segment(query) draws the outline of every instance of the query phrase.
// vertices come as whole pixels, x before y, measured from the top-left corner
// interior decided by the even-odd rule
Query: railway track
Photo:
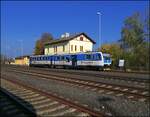
[[[29,110],[23,105],[16,100],[16,98],[14,98],[14,95],[10,93],[6,90],[2,88],[0,90],[0,105],[1,111],[0,115],[4,117],[11,117],[9,116],[14,117],[25,117],[30,116],[34,116],[36,115]]]
[[[89,76],[98,78],[112,80],[121,81],[128,82],[128,83],[132,82],[136,84],[143,85],[148,84],[149,86],[149,83],[150,79],[144,78],[135,78],[134,76],[134,78],[131,76],[117,76],[113,74],[113,72],[111,72],[112,74],[111,75],[109,74],[105,75],[107,74],[103,74],[103,73],[107,73],[108,72],[96,73],[91,73],[85,72],[87,73],[83,72],[73,71],[69,72],[71,71],[62,70],[58,69],[60,70],[50,69],[48,69],[44,68],[46,69],[40,68],[35,68],[33,69],[35,70],[39,70],[43,72],[47,72],[52,73],[52,72],[54,73],[58,73],[58,72],[62,74],[63,75],[64,73],[70,75],[68,74],[72,75],[72,74],[76,75],[85,76]],[[24,68],[28,70],[32,70],[33,68],[27,67],[23,67],[24,70]],[[12,68],[16,69],[18,68],[13,66]],[[132,74],[131,72],[129,75]],[[115,73],[117,73],[116,71]]]
[[[68,85],[75,86],[80,88],[84,88],[84,89],[93,91],[99,93],[104,93],[110,95],[114,95],[119,97],[120,96],[124,96],[125,98],[134,100],[139,101],[148,101],[149,99],[149,90],[147,89],[141,88],[137,88],[126,86],[114,84],[99,82],[92,81],[88,80],[74,79],[62,76],[60,77],[42,73],[37,73],[39,72],[29,70],[27,71],[28,70],[20,71],[15,70],[11,70],[9,71],[13,72],[29,75],[36,76],[37,78],[48,79],[59,81],[63,83],[67,83]]]
[[[127,74],[125,73],[130,74],[138,74],[149,75],[150,73],[149,71],[131,71],[117,70],[107,70],[109,71],[105,70],[107,71],[99,71],[101,72],[114,73],[123,73]],[[9,67],[12,66],[10,67],[14,67],[17,68],[15,67],[25,68],[29,68],[29,66],[25,66],[11,65],[4,65]],[[44,68],[46,70],[50,70],[50,68],[44,67],[42,69]],[[53,70],[57,70],[59,69],[54,69],[53,67]],[[96,70],[91,70],[94,71]],[[83,69],[82,71],[84,71]],[[36,67],[35,66],[35,68],[36,68]]]
[[[92,110],[86,107],[81,105],[65,99],[59,96],[54,94],[48,93],[40,89],[36,89],[32,86],[30,86],[24,83],[19,82],[19,81],[3,78],[2,81],[2,88],[6,89],[9,93],[10,91],[12,95],[13,93],[13,97],[18,102],[23,105],[31,112],[37,116],[48,116],[46,115],[55,116],[91,116],[100,117],[109,116],[111,115],[104,114],[97,111]]]

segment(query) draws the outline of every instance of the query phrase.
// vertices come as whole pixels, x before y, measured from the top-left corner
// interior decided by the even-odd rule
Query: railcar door
[[[72,67],[76,67],[77,65],[77,55],[71,55],[72,65]]]
[[[53,58],[51,55],[50,60],[50,64],[52,67],[52,62]]]

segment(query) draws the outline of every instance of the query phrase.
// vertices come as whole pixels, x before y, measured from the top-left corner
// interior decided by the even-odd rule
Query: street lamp
[[[102,13],[98,11],[97,13],[98,17],[98,22],[99,28],[99,32],[98,35],[99,33],[98,39],[99,37],[98,42],[98,46],[100,47],[101,46],[100,42],[101,36],[101,19]]]

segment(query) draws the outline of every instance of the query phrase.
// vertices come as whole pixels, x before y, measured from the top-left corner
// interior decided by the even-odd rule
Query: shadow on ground
[[[101,96],[102,97],[98,97],[98,101],[100,106],[100,110],[101,109],[107,112],[112,114],[112,116],[119,116],[121,115],[117,112],[115,112],[117,111],[108,104],[116,100],[114,100],[114,99],[109,97]]]
[[[0,91],[0,95],[2,96],[6,96],[6,99],[10,100],[13,106],[14,104],[18,110],[21,110],[21,113],[25,114],[27,117],[37,117],[36,112],[36,111],[33,106],[33,105],[19,97],[15,95],[3,88],[1,88]],[[4,102],[1,100],[0,101],[0,116],[3,117],[16,117],[17,113],[17,112],[13,114],[7,114],[7,112],[12,110],[13,109],[9,109],[5,110],[4,107],[5,106],[2,106]],[[18,103],[17,104],[15,100],[11,98],[11,96],[15,97],[15,99],[19,100],[29,107],[32,111],[33,112],[29,111],[26,107],[25,109],[25,106],[22,106],[22,105]],[[5,95],[6,92],[8,95]]]

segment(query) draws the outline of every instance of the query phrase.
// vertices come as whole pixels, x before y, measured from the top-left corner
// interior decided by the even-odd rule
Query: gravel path
[[[75,101],[77,101],[81,104],[85,104],[89,106],[90,108],[101,111],[107,113],[111,113],[116,116],[145,116],[149,116],[150,112],[149,107],[149,103],[143,102],[138,102],[124,99],[123,97],[117,97],[109,95],[97,93],[80,88],[79,88],[72,86],[72,87],[64,83],[61,83],[57,81],[47,80],[40,79],[36,79],[36,77],[15,73],[1,72],[11,77],[12,76],[19,80],[27,83],[30,85],[34,86],[34,87],[43,89],[43,90],[52,92]]]

